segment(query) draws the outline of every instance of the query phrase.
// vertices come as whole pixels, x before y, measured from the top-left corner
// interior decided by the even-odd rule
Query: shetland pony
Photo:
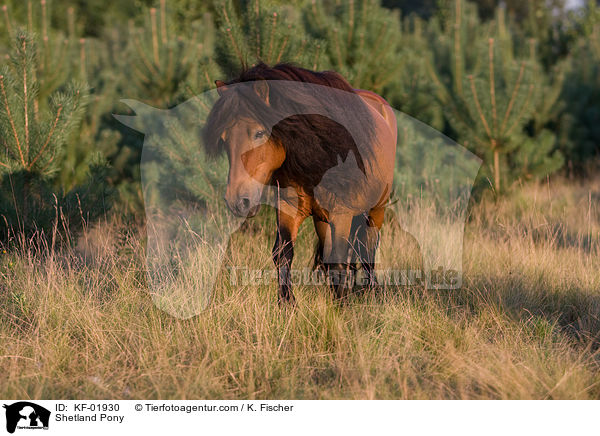
[[[241,217],[253,217],[258,211],[267,187],[274,190],[277,215],[276,241],[272,252],[279,279],[279,302],[294,302],[290,272],[298,230],[306,217],[312,217],[319,242],[315,254],[314,267],[323,269],[336,296],[343,297],[348,287],[349,271],[355,268],[352,259],[359,258],[368,286],[376,285],[374,266],[379,233],[392,187],[396,147],[396,119],[391,107],[384,99],[373,92],[355,89],[337,72],[316,72],[288,64],[280,64],[270,67],[262,63],[245,71],[229,82],[215,81],[219,97],[210,112],[203,130],[204,147],[210,156],[226,152],[229,160],[229,170],[225,201],[231,212]]]

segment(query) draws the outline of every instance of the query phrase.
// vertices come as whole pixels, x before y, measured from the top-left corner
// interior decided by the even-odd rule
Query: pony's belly
[[[315,196],[314,200],[313,213],[317,214],[338,215],[350,215],[355,216],[369,211],[375,207],[379,206],[387,202],[391,188],[392,181],[371,178],[367,178],[359,183],[345,185],[341,185],[332,190],[322,189],[323,190],[315,189]]]

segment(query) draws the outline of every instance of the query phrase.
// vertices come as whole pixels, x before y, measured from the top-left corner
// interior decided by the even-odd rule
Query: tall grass
[[[154,306],[145,283],[143,228],[132,230],[116,218],[87,230],[71,248],[54,248],[29,244],[0,255],[0,396],[7,398],[464,398],[600,398],[598,340],[600,333],[600,216],[598,184],[579,185],[558,181],[526,187],[510,197],[473,206],[465,229],[463,289],[435,292],[418,287],[388,288],[379,295],[356,295],[345,304],[334,301],[325,287],[296,287],[297,307],[279,308],[274,283],[258,286],[232,285],[223,279],[206,311],[184,321],[170,316]],[[274,229],[266,216],[233,237],[231,251],[239,260],[252,259],[251,267],[272,268],[270,253]],[[309,265],[313,246],[312,225],[309,221],[301,228],[295,265]]]

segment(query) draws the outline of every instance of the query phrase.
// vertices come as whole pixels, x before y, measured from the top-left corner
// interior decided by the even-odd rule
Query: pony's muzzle
[[[240,196],[235,201],[229,202],[225,197],[225,201],[228,207],[233,214],[240,217],[253,217],[258,211],[260,204],[252,206],[252,202],[250,198],[246,196]]]

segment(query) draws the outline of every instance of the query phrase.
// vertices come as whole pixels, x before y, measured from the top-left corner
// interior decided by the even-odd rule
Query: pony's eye
[[[256,132],[254,136],[254,139],[259,139],[263,138],[266,134],[266,131],[264,130],[260,130]]]

